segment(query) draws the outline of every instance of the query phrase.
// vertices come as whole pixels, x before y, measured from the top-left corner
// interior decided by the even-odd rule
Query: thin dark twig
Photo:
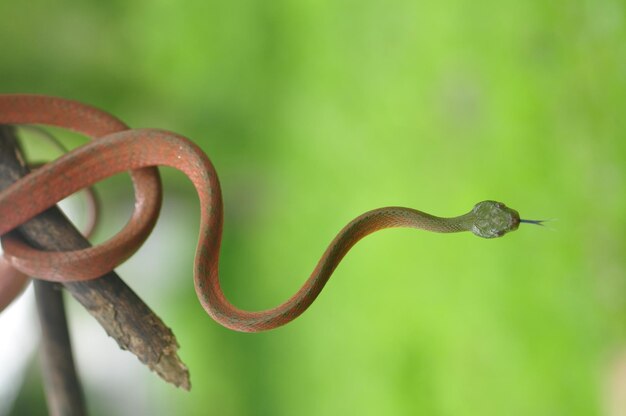
[[[79,416],[87,414],[82,388],[75,368],[61,289],[61,285],[43,281],[35,280],[34,284],[36,300],[42,335],[41,352],[42,370],[44,382],[44,387],[49,414],[56,416]]]

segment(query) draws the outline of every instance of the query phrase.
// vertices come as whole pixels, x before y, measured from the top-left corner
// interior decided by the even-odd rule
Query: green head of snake
[[[493,238],[500,237],[511,231],[515,231],[518,227],[520,223],[520,218],[517,211],[508,207],[504,204],[499,202],[487,200],[480,202],[474,206],[470,214],[472,220],[471,231],[477,236],[485,238]]]

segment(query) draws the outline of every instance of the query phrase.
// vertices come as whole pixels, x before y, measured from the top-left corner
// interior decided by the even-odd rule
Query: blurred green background
[[[167,128],[192,138],[209,154],[222,178],[226,213],[221,272],[226,295],[240,308],[259,309],[277,305],[298,289],[335,233],[351,219],[365,210],[388,205],[408,206],[448,217],[466,212],[479,200],[499,199],[529,218],[557,218],[545,228],[526,226],[502,239],[487,241],[469,235],[438,235],[410,230],[388,230],[367,238],[347,256],[318,300],[300,319],[281,329],[261,334],[236,334],[213,323],[196,301],[191,277],[199,207],[192,187],[182,174],[164,168],[165,209],[147,249],[119,270],[121,274],[175,332],[194,385],[190,394],[167,385],[106,337],[98,325],[70,301],[76,352],[92,414],[279,415],[607,415],[620,399],[619,363],[626,351],[625,210],[626,53],[625,4],[620,1],[347,1],[57,1],[29,0],[0,2],[0,87],[3,92],[34,92],[74,98],[110,111],[134,127]],[[120,176],[99,186],[108,210],[99,240],[109,236],[123,224],[133,203],[128,179]],[[12,414],[46,414],[40,384],[34,363]],[[75,137],[60,135],[72,146],[81,142]],[[103,341],[85,345],[92,336]]]

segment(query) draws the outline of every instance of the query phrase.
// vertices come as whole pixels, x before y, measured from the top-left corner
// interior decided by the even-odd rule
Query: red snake
[[[114,117],[97,109],[75,101],[45,96],[16,94],[0,96],[0,124],[40,124],[61,127],[86,135],[92,140],[19,180],[0,194],[0,231],[6,261],[10,264],[0,264],[0,303],[17,295],[10,290],[19,272],[42,279],[60,282],[93,279],[105,274],[127,259],[139,248],[153,228],[160,209],[161,185],[156,166],[170,166],[183,172],[194,185],[200,200],[201,219],[194,268],[195,289],[201,304],[210,316],[225,327],[242,332],[256,332],[275,328],[290,322],[304,312],[316,298],[341,260],[356,242],[372,232],[389,227],[408,227],[443,233],[468,231],[485,238],[498,237],[517,228],[521,221],[517,212],[496,201],[482,201],[468,213],[454,218],[442,218],[409,208],[391,207],[376,209],[360,215],[343,228],[329,245],[304,285],[289,299],[275,308],[255,312],[238,309],[226,299],[220,287],[218,268],[223,219],[222,195],[217,174],[211,162],[198,146],[186,138],[171,132],[153,129],[131,129]],[[68,196],[105,178],[124,171],[130,171],[136,195],[135,209],[127,225],[117,234],[103,244],[84,250],[68,252],[45,252],[36,250],[7,233]]]

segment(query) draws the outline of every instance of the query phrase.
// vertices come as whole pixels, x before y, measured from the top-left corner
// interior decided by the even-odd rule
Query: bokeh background
[[[193,294],[192,271],[199,208],[192,186],[181,173],[164,168],[165,203],[160,223],[144,249],[118,271],[178,336],[181,357],[190,368],[193,388],[190,394],[167,385],[114,343],[72,299],[68,299],[74,347],[91,414],[98,415],[528,415],[624,415],[626,334],[625,227],[626,38],[624,2],[615,0],[573,1],[383,1],[379,0],[179,1],[26,1],[0,2],[0,91],[43,93],[78,99],[114,113],[132,126],[167,128],[192,138],[208,153],[222,176],[226,213],[221,272],[226,295],[238,306],[256,310],[277,305],[298,289],[335,233],[351,219],[365,210],[388,205],[408,206],[445,216],[466,213],[478,200],[499,199],[529,218],[555,218],[545,228],[526,226],[500,240],[480,240],[471,235],[437,235],[411,230],[388,230],[367,238],[347,256],[318,300],[300,319],[281,329],[261,334],[239,334],[219,327],[204,312]],[[6,415],[46,414],[35,351],[37,327],[29,291],[22,299],[20,324],[0,337],[5,348],[22,337],[23,349],[0,356],[0,370],[21,360],[25,365],[1,385]],[[107,211],[96,242],[113,234],[127,219],[133,204],[128,177],[120,176],[98,185]],[[55,157],[51,147],[35,138],[26,142],[31,157]],[[54,130],[72,148],[83,139]]]

